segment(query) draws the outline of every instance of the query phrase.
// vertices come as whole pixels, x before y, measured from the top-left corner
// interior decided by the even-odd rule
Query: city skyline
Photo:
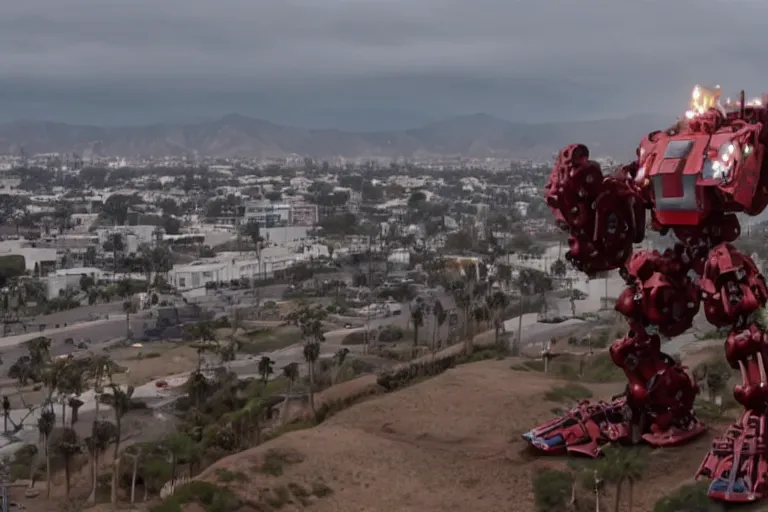
[[[0,24],[0,123],[20,119],[63,121],[72,124],[131,125],[159,122],[186,122],[214,118],[232,112],[293,126],[358,130],[411,128],[458,115],[485,112],[513,122],[550,122],[623,117],[639,113],[680,114],[694,84],[721,84],[729,95],[744,87],[753,97],[768,89],[768,73],[754,66],[762,41],[750,41],[768,8],[755,2],[715,2],[702,9],[690,0],[668,4],[652,1],[610,5],[600,0],[587,0],[576,5],[554,0],[534,2],[487,0],[469,3],[456,0],[282,2],[266,5],[229,0],[215,4],[190,0],[181,8],[167,0],[140,0],[108,5],[87,0],[73,0],[54,4],[49,0],[34,0],[8,5]]]

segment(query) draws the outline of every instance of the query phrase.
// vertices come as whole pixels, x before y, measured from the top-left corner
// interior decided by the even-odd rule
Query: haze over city
[[[110,125],[197,121],[234,112],[301,127],[363,130],[409,128],[456,115],[484,112],[515,122],[563,121],[621,117],[638,113],[679,114],[694,83],[730,80],[724,87],[759,92],[768,85],[768,72],[755,64],[764,45],[761,34],[768,4],[745,1],[694,2],[622,1],[585,0],[577,3],[553,0],[525,1],[392,0],[243,2],[238,0],[202,1],[139,0],[127,2],[29,0],[4,4],[0,28],[0,121],[27,119]]]

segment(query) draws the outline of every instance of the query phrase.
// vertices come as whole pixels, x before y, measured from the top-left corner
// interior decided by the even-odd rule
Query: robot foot
[[[766,425],[768,417],[748,410],[744,412],[739,422],[730,425],[724,434],[715,439],[710,450],[705,457],[696,475],[697,479],[703,477],[711,479],[708,495],[711,499],[729,503],[746,503],[761,500],[766,496],[768,479],[768,452],[766,448]]]
[[[554,455],[577,454],[593,458],[601,456],[601,446],[611,442],[623,442],[631,437],[630,413],[626,405],[626,401],[623,397],[609,403],[602,401],[598,402],[582,401],[564,414],[527,432],[521,437],[539,452]]]
[[[682,445],[702,435],[708,428],[694,416],[690,415],[685,420],[674,426],[664,431],[646,433],[641,437],[645,442],[654,447],[666,447]]]

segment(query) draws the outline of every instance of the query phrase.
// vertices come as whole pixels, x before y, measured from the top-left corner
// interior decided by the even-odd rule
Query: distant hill
[[[135,156],[184,156],[196,151],[204,156],[281,157],[292,153],[320,158],[340,157],[353,158],[384,157],[426,158],[433,156],[499,157],[531,158],[548,157],[568,143],[581,142],[588,144],[596,156],[632,157],[641,136],[652,130],[666,128],[675,120],[651,116],[636,116],[625,119],[561,123],[531,124],[514,123],[483,114],[456,117],[410,130],[370,132],[348,132],[332,129],[311,130],[279,125],[264,120],[231,114],[214,121],[185,124],[158,124],[134,127],[114,127],[82,126],[53,122],[21,121],[0,125],[0,152],[11,153],[23,147],[27,153],[60,152],[80,152],[98,147],[99,152],[106,155]]]

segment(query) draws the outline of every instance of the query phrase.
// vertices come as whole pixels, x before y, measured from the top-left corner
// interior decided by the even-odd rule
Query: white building
[[[304,258],[302,254],[298,254],[279,247],[269,247],[261,251],[262,263],[260,264],[255,252],[244,253],[234,252],[221,253],[214,258],[205,259],[186,265],[175,265],[167,275],[168,283],[180,291],[185,291],[204,287],[208,283],[228,282],[233,280],[272,277],[276,271],[285,270]]]
[[[270,201],[250,201],[245,203],[244,222],[255,222],[264,227],[272,227],[284,225],[289,225],[291,220],[291,205],[287,203],[274,203]]]
[[[69,289],[76,290],[80,290],[80,280],[84,274],[91,277],[96,281],[107,279],[108,275],[98,268],[82,267],[83,268],[59,269],[44,278],[46,288],[46,292],[48,300],[58,297],[60,292]]]
[[[24,257],[25,261],[26,270],[33,274],[38,273],[45,275],[50,270],[55,269],[57,262],[57,250],[48,248],[36,248],[27,246],[26,240],[9,240],[0,242],[0,255],[20,255]]]

